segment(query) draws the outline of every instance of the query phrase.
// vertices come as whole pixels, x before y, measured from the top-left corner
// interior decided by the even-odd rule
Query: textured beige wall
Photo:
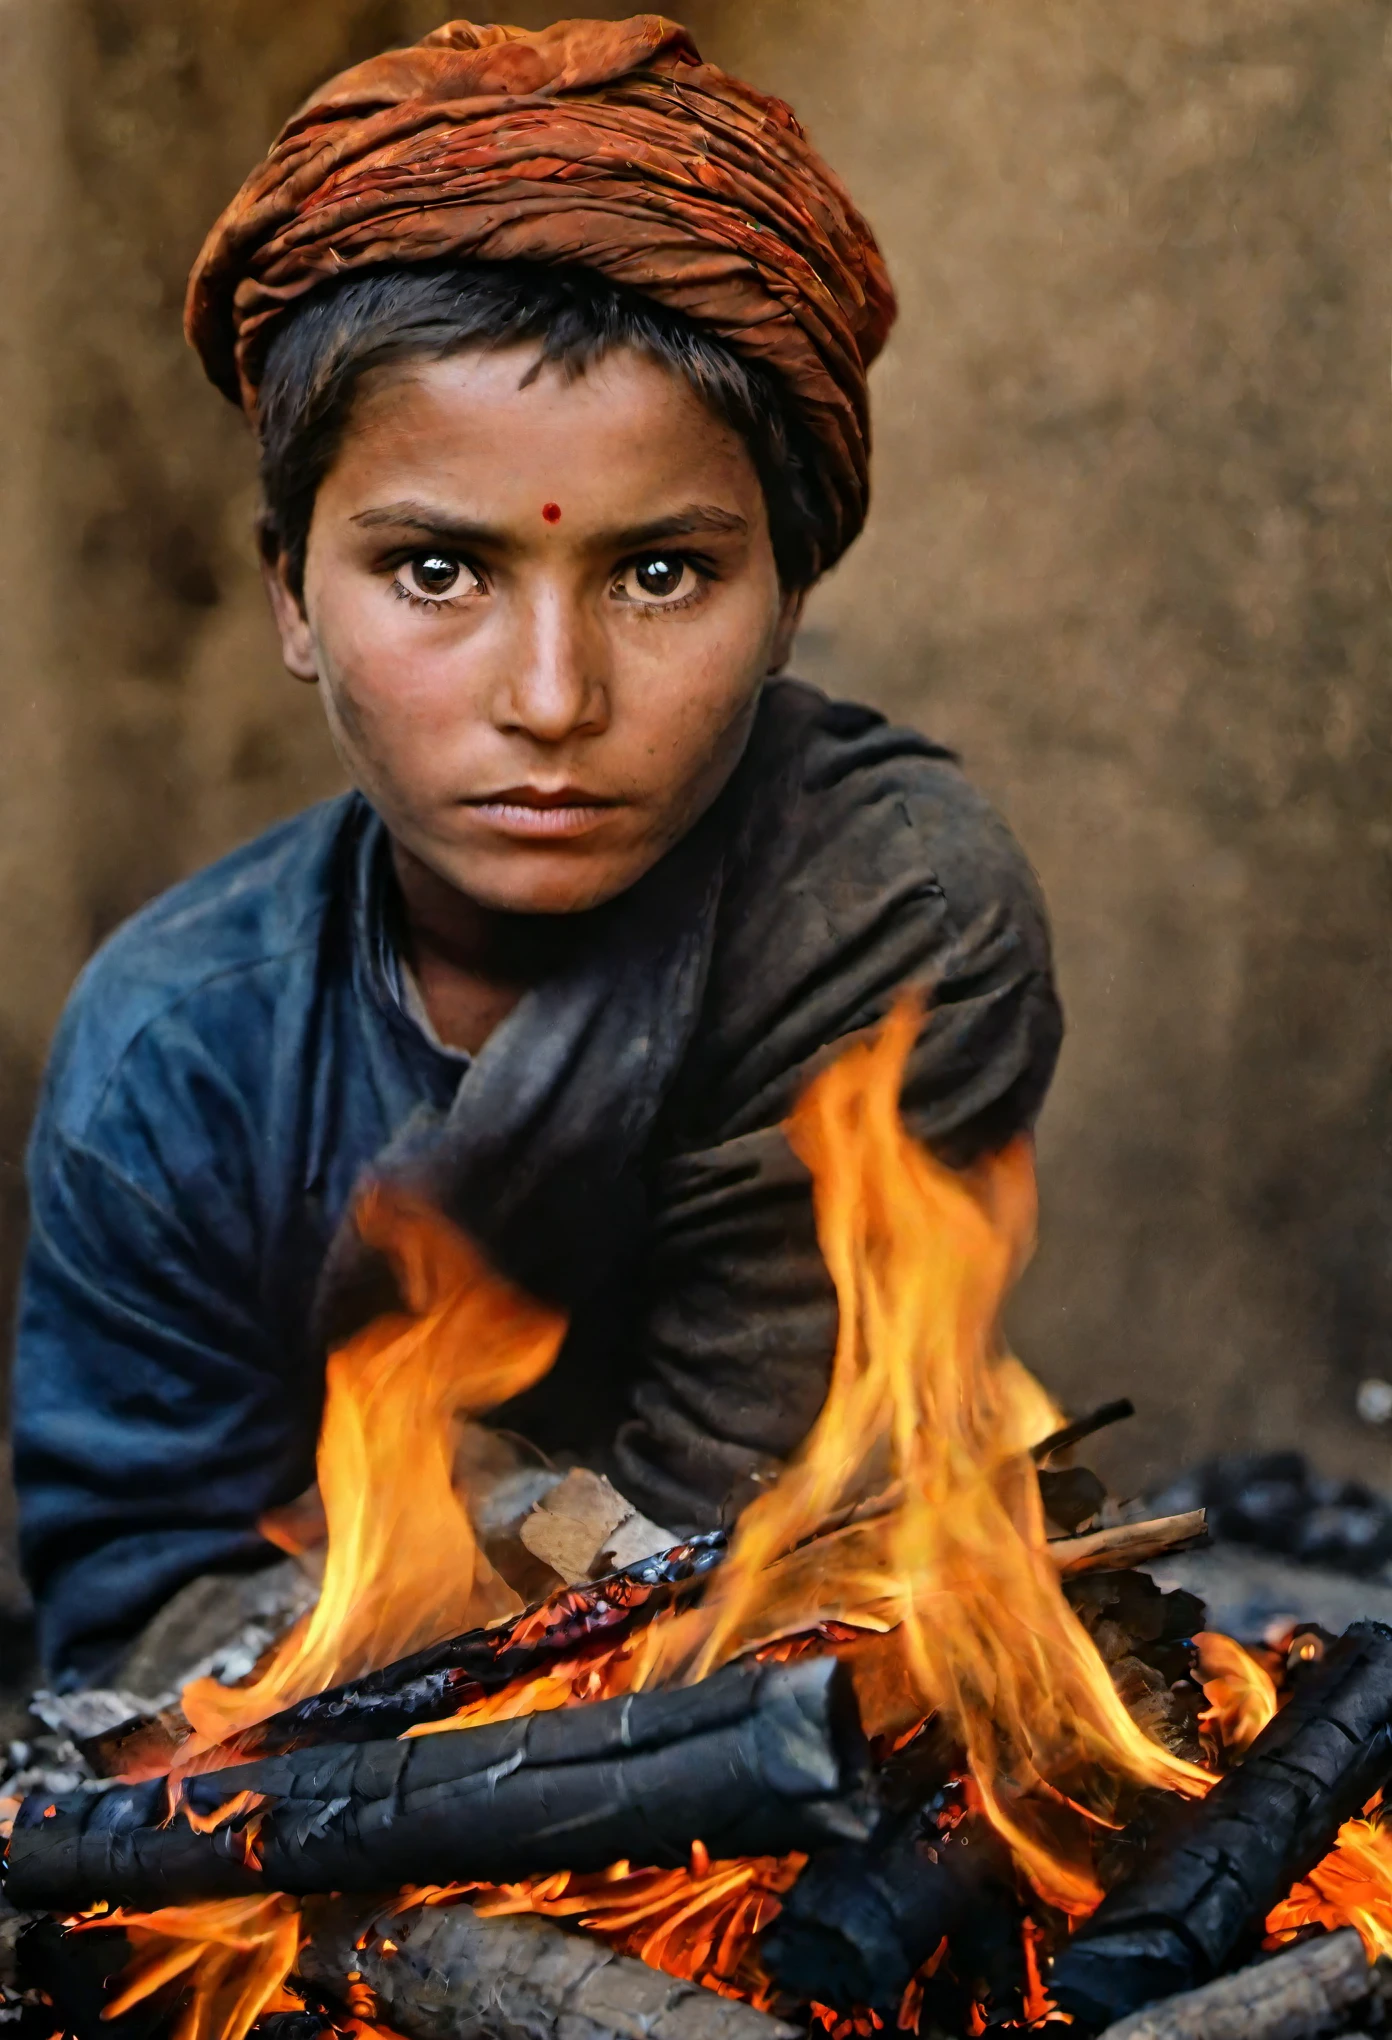
[[[1386,0],[702,0],[686,14],[711,56],[790,96],[883,234],[905,315],[875,382],[880,434],[877,503],[865,541],[816,599],[798,663],[809,676],[879,702],[959,746],[1024,837],[1051,894],[1072,1032],[1042,1135],[1045,1241],[1016,1316],[1021,1349],[1071,1398],[1132,1390],[1151,1420],[1115,1460],[1125,1479],[1221,1440],[1296,1439],[1391,1482],[1383,1441],[1353,1424],[1352,1389],[1364,1372],[1392,1372],[1392,1136],[1387,1045],[1391,724],[1385,680],[1388,294],[1381,52]],[[0,1228],[17,1239],[13,1161],[38,1057],[63,987],[89,945],[150,892],[336,781],[313,696],[279,674],[251,559],[252,461],[240,423],[205,387],[177,335],[182,281],[203,229],[283,114],[328,68],[427,26],[443,9],[408,0],[0,0],[0,140],[33,204],[0,209],[0,382],[10,427],[0,478],[0,715]],[[509,7],[530,24],[558,9]]]
[[[0,1311],[10,1315],[15,1254],[24,1208],[19,1158],[44,1039],[80,954],[70,880],[70,821],[64,797],[60,705],[50,684],[54,663],[47,604],[35,598],[46,573],[53,534],[43,501],[49,403],[35,331],[50,296],[54,267],[48,256],[58,193],[56,111],[50,81],[57,71],[47,23],[32,17],[19,0],[0,0],[0,182],[7,191],[28,190],[28,205],[0,207],[0,277],[24,280],[22,289],[0,289],[0,387],[7,412],[0,471],[0,902],[0,1205]],[[0,1481],[0,1619],[12,1606],[16,1592],[3,1558],[10,1513],[8,1488]]]
[[[1121,1474],[1237,1439],[1309,1443],[1327,1459],[1392,1480],[1385,1446],[1352,1417],[1359,1376],[1392,1370],[1392,1115],[1389,981],[1392,712],[1387,685],[1388,281],[1383,38],[1390,15],[1378,0],[864,0],[763,0],[722,22],[722,55],[794,101],[881,231],[902,296],[903,324],[877,377],[878,501],[866,539],[816,603],[803,667],[870,695],[959,746],[1024,838],[1051,897],[1071,1033],[1041,1136],[1044,1243],[1016,1316],[1020,1347],[1072,1398],[1129,1389],[1148,1416],[1115,1460]]]

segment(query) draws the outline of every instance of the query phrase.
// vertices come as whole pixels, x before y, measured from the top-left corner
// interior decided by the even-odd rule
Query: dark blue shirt
[[[16,1476],[22,1492],[23,1541],[40,1601],[46,1657],[63,1665],[79,1637],[82,1666],[99,1664],[133,1624],[196,1573],[269,1555],[251,1525],[261,1511],[309,1482],[321,1375],[307,1340],[314,1276],[360,1173],[423,1101],[447,1108],[468,1061],[433,1044],[405,1009],[384,922],[384,831],[354,795],[306,812],[158,899],[115,934],[78,980],[53,1049],[30,1155],[31,1236],[22,1297],[16,1385]]]

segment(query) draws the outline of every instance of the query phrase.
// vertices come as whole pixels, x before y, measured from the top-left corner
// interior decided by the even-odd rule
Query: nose
[[[529,737],[541,744],[554,747],[575,736],[600,734],[608,725],[610,712],[607,654],[603,636],[579,592],[552,585],[536,591],[520,608],[519,626],[509,650],[508,667],[496,700],[494,721],[500,730]]]

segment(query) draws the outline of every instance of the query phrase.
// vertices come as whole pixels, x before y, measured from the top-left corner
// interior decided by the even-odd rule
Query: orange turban
[[[588,267],[683,314],[777,374],[821,448],[840,524],[832,558],[860,531],[868,501],[868,372],[894,318],[894,296],[873,234],[788,108],[704,63],[684,28],[659,15],[618,21],[566,20],[539,32],[452,21],[409,49],[387,52],[332,79],[290,121],[209,234],[190,279],[185,328],[215,385],[254,414],[261,365],[278,317],[320,282],[355,269],[391,264],[526,260]]]

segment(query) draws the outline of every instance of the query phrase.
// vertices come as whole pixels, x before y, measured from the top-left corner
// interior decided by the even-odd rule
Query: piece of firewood
[[[1329,1851],[1340,1827],[1392,1778],[1392,1628],[1365,1621],[1352,1626],[1319,1663],[1304,1671],[1284,1707],[1254,1741],[1243,1762],[1220,1779],[1205,1799],[1174,1804],[1135,1871],[1116,1884],[1054,1962],[1050,1989],[1058,2005],[1094,2030],[1168,1997],[1206,1984],[1256,1946],[1270,1908]]]
[[[1072,1421],[1038,1442],[1030,1451],[1036,1464],[1043,1465],[1052,1457],[1075,1446],[1099,1431],[1134,1415],[1135,1407],[1130,1398],[1119,1398],[1103,1404],[1084,1416]]]
[[[606,1650],[660,1613],[698,1594],[707,1574],[723,1560],[728,1543],[723,1533],[712,1531],[592,1582],[561,1589],[515,1618],[437,1643],[372,1673],[305,1699],[242,1731],[222,1746],[227,1761],[281,1753],[315,1743],[364,1741],[399,1736],[415,1725],[446,1719],[477,1700],[590,1650]]]
[[[1162,1555],[1192,1547],[1207,1537],[1206,1510],[1202,1508],[1176,1515],[1116,1525],[1083,1535],[1051,1539],[1047,1548],[1052,1561],[1064,1575],[1144,1564]],[[804,1549],[855,1525],[883,1518],[899,1507],[903,1497],[902,1483],[896,1482],[882,1492],[844,1507],[828,1516],[816,1530],[799,1539],[793,1549]]]
[[[871,1841],[814,1856],[785,1897],[779,1914],[760,1939],[761,1960],[781,1990],[796,2002],[823,2004],[845,2013],[865,2007],[887,2015],[897,2012],[907,1985],[944,1939],[953,1936],[967,1915],[993,1905],[1011,1907],[1014,1882],[1008,1857],[983,1818],[972,1814],[940,1832],[921,1811],[885,1818]]]
[[[1357,1932],[1350,1928],[1302,1943],[1195,1991],[1173,1997],[1110,2026],[1100,2040],[1324,2040],[1324,2036],[1345,2032],[1350,2016],[1365,2008],[1379,1988]]]
[[[867,1837],[871,1822],[867,1751],[848,1668],[827,1658],[726,1669],[688,1688],[637,1694],[414,1739],[318,1746],[184,1779],[172,1819],[163,1778],[113,1787],[101,1794],[29,1795],[18,1812],[5,1861],[5,1895],[16,1908],[68,1912],[104,1899],[143,1909],[267,1890],[293,1893],[375,1891],[404,1885],[503,1882],[559,1870],[598,1870],[621,1858],[665,1868],[683,1865],[698,1840],[715,1856],[779,1855]]]
[[[1051,1540],[1048,1553],[1062,1575],[1070,1575],[1099,1570],[1145,1565],[1160,1556],[1190,1548],[1207,1536],[1206,1511],[1202,1508],[1172,1516],[1116,1525],[1084,1535]]]
[[[311,1900],[304,1906],[307,1938],[297,1963],[300,1979],[346,2008],[352,1980],[371,1989],[382,2021],[411,2040],[795,2040],[795,2028],[769,2015],[615,1953],[595,1938],[530,1914],[482,1918],[464,1902],[406,1910],[380,1901],[365,1912],[361,1901]]]

